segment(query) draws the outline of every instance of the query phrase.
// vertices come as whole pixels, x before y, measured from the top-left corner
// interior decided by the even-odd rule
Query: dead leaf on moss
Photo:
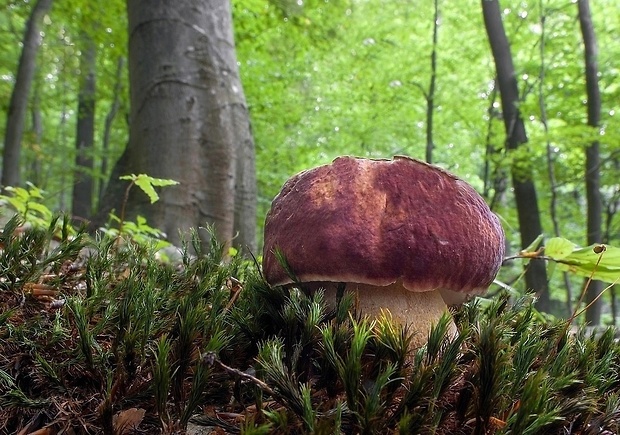
[[[46,284],[40,283],[35,283],[29,282],[24,284],[24,292],[31,294],[35,297],[41,297],[48,296],[53,297],[58,295],[59,291],[54,286]]]
[[[114,435],[123,435],[128,434],[139,426],[143,419],[145,414],[145,410],[140,408],[131,408],[126,410],[120,411],[114,415],[113,420]]]

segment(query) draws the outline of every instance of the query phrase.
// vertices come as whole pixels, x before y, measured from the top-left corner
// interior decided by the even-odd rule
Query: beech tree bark
[[[35,70],[36,58],[41,39],[40,24],[43,18],[51,7],[52,0],[38,0],[32,9],[31,14],[26,24],[22,50],[15,79],[15,84],[12,92],[8,110],[4,142],[1,182],[2,186],[16,186],[20,184],[20,170],[21,146],[25,120],[28,109],[28,101]]]
[[[578,16],[584,44],[585,71],[587,100],[587,124],[598,131],[601,111],[601,99],[598,81],[598,68],[597,57],[598,51],[595,33],[590,11],[589,0],[578,0]],[[603,209],[600,188],[600,158],[599,141],[595,140],[585,149],[585,180],[587,204],[587,244],[602,243],[602,215]],[[586,322],[596,325],[600,323],[602,300],[598,299],[586,310]],[[589,285],[585,299],[588,304],[594,301],[603,290],[603,283],[599,281],[592,281]]]
[[[127,0],[129,28],[130,134],[128,146],[115,167],[102,202],[102,214],[113,208],[119,210],[127,183],[117,179],[120,175],[145,173],[153,177],[177,180],[180,185],[161,189],[161,200],[154,204],[147,203],[146,196],[135,189],[127,208],[128,216],[142,215],[148,218],[149,225],[162,229],[174,244],[180,241],[179,232],[212,224],[221,242],[256,251],[256,188],[253,139],[251,134],[248,110],[239,76],[235,50],[230,1],[208,0],[197,2],[190,0]]]
[[[482,0],[482,5],[484,21],[496,67],[497,78],[500,94],[503,118],[506,134],[506,148],[508,152],[514,152],[528,141],[524,123],[518,108],[519,100],[518,87],[509,43],[502,22],[500,6],[498,0]],[[543,232],[540,216],[535,185],[533,181],[531,168],[527,162],[516,158],[511,168],[511,173],[520,231],[522,247],[527,247]],[[534,291],[538,297],[537,306],[541,311],[550,311],[550,302],[548,284],[545,263],[540,261],[530,261],[525,272],[525,279],[527,288]]]

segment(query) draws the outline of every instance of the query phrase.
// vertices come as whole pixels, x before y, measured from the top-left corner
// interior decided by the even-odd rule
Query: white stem
[[[371,318],[378,318],[382,311],[388,310],[395,322],[404,325],[408,325],[411,332],[415,332],[411,343],[413,350],[422,346],[426,343],[432,325],[437,324],[442,315],[448,313],[448,309],[439,291],[419,292],[413,292],[404,288],[400,282],[385,286],[374,286],[365,284],[347,283],[345,291],[355,293],[356,307],[360,313]],[[336,283],[321,283],[330,285],[325,285],[325,295],[327,304],[333,307],[336,303]],[[455,325],[452,321],[448,331],[451,336],[456,335],[457,330]]]

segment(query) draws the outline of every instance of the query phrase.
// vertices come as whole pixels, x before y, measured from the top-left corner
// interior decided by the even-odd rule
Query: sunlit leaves
[[[141,189],[149,198],[151,203],[156,202],[159,198],[159,196],[153,187],[162,187],[175,185],[179,184],[177,181],[169,179],[154,178],[145,174],[140,174],[138,175],[132,174],[119,177],[122,180],[126,180],[130,181]]]
[[[575,250],[575,244],[566,239],[558,237],[555,237],[548,240],[545,249],[546,254],[556,260],[561,260],[567,257]]]
[[[577,247],[571,242],[562,238],[557,237],[549,240],[545,248],[545,255],[557,263],[557,267],[561,270],[585,277],[591,276],[595,279],[611,283],[616,283],[620,278],[620,248],[612,246],[596,244],[586,247]]]

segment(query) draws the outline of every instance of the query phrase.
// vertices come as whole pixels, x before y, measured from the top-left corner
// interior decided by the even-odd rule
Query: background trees
[[[601,117],[601,98],[598,83],[598,48],[588,0],[581,0],[577,2],[579,22],[584,44],[585,77],[587,102],[587,125],[598,130]],[[602,204],[600,188],[600,143],[597,137],[585,145],[585,184],[587,207],[587,243],[602,243]],[[601,308],[601,300],[596,300],[603,288],[603,283],[599,281],[593,281],[588,290],[588,296],[586,300],[593,303],[586,320],[596,324],[600,322]]]
[[[7,112],[5,132],[1,183],[5,186],[20,184],[21,145],[25,121],[27,113],[29,95],[35,72],[36,57],[41,38],[40,26],[44,16],[51,7],[52,0],[38,0],[34,5],[27,20],[15,78],[15,83],[12,90]]]
[[[533,178],[533,171],[523,152],[527,145],[528,139],[523,118],[519,109],[521,97],[519,91],[510,45],[503,26],[500,3],[495,0],[482,0],[482,7],[485,25],[496,67],[496,82],[499,88],[501,103],[501,117],[503,121],[505,132],[505,146],[506,154],[512,157],[510,169],[520,233],[521,246],[524,250],[534,242],[539,235],[543,233],[536,189]],[[545,311],[550,310],[547,277],[545,265],[538,261],[532,261],[526,266],[525,275],[526,286],[538,295],[538,308]]]
[[[620,30],[620,7],[615,0],[602,0],[591,8],[592,27],[598,39],[598,81],[602,105],[597,127],[588,126],[584,45],[578,19],[578,6],[568,1],[548,0],[532,3],[503,0],[499,12],[512,52],[519,109],[528,138],[527,145],[508,151],[495,66],[484,25],[482,7],[459,8],[439,1],[438,20],[433,2],[414,5],[401,1],[307,0],[301,5],[294,1],[233,0],[232,10],[239,71],[251,117],[256,150],[258,220],[250,225],[260,231],[267,207],[285,180],[294,172],[329,161],[340,153],[378,157],[402,154],[425,159],[429,101],[425,93],[433,79],[429,54],[436,53],[432,125],[433,161],[461,176],[485,194],[503,220],[510,242],[509,252],[521,249],[521,225],[515,204],[515,187],[508,176],[515,167],[527,168],[528,179],[535,184],[542,232],[559,234],[585,246],[589,241],[586,237],[588,206],[584,173],[586,148],[598,141],[600,164],[598,168],[605,242],[618,244],[618,120],[620,46],[613,38]],[[181,148],[218,112],[198,112],[199,96],[189,112],[189,97],[200,92],[195,81],[184,87],[180,76],[170,75],[174,80],[156,87],[158,98],[138,88],[133,90],[131,116],[127,68],[118,69],[119,60],[127,55],[125,2],[112,0],[104,10],[90,9],[97,27],[95,136],[90,173],[97,186],[111,179],[110,193],[118,192],[117,175],[125,173],[120,165],[110,179],[111,166],[129,142],[136,151],[127,151],[126,158],[155,165],[162,162],[152,176],[178,178],[182,186],[162,191],[166,211],[137,204],[135,213],[153,213],[150,222],[157,227],[176,208],[180,217],[187,202],[202,207],[191,219],[179,221],[184,227],[202,225],[215,214],[203,207],[217,203],[188,193],[201,175],[222,169],[230,175],[233,157],[226,156],[227,164],[213,168],[198,165],[198,155],[181,177],[171,176],[169,151],[153,152],[151,147],[164,135]],[[31,170],[38,161],[38,184],[47,191],[51,207],[69,209],[76,157],[75,141],[81,48],[75,10],[86,10],[83,0],[58,3],[42,20],[43,38],[33,84],[22,146],[24,180],[36,180]],[[0,19],[1,70],[0,97],[6,114],[15,79],[24,27],[33,5],[22,1],[7,1]],[[155,116],[133,106],[148,102],[148,112],[159,104],[167,106],[172,119],[187,113],[194,130],[175,137]],[[550,272],[550,310],[563,315],[575,299],[567,301],[562,275]],[[187,39],[167,47],[168,65],[179,66],[192,60],[182,46],[206,49],[211,42]],[[199,64],[195,58],[194,71],[213,70],[200,78],[201,83],[237,83],[214,65]],[[521,264],[511,263],[506,266],[500,279],[520,289],[525,288]],[[207,27],[201,7],[214,8],[209,2],[198,4],[198,12],[180,21]],[[252,153],[247,131],[241,139],[224,139],[246,143],[235,151]],[[243,116],[242,105],[235,103],[226,112],[235,120]],[[167,30],[191,37],[189,27],[168,25]],[[149,62],[152,81],[159,67],[151,57],[139,62]],[[103,210],[115,206],[118,194],[103,200]],[[215,191],[227,200],[232,200],[229,185]],[[129,43],[130,53],[138,54],[138,38]],[[252,172],[235,165],[235,178]],[[137,27],[132,37],[145,38],[146,29]],[[100,188],[93,188],[93,207],[97,207]],[[161,227],[173,237],[177,234],[175,226]],[[253,198],[252,189],[242,189],[244,198]],[[163,38],[157,38],[156,50],[163,48]],[[611,320],[605,307],[601,319]],[[580,280],[572,280],[574,288],[582,287]],[[238,160],[252,166],[250,157]],[[140,2],[129,2],[129,12]]]

